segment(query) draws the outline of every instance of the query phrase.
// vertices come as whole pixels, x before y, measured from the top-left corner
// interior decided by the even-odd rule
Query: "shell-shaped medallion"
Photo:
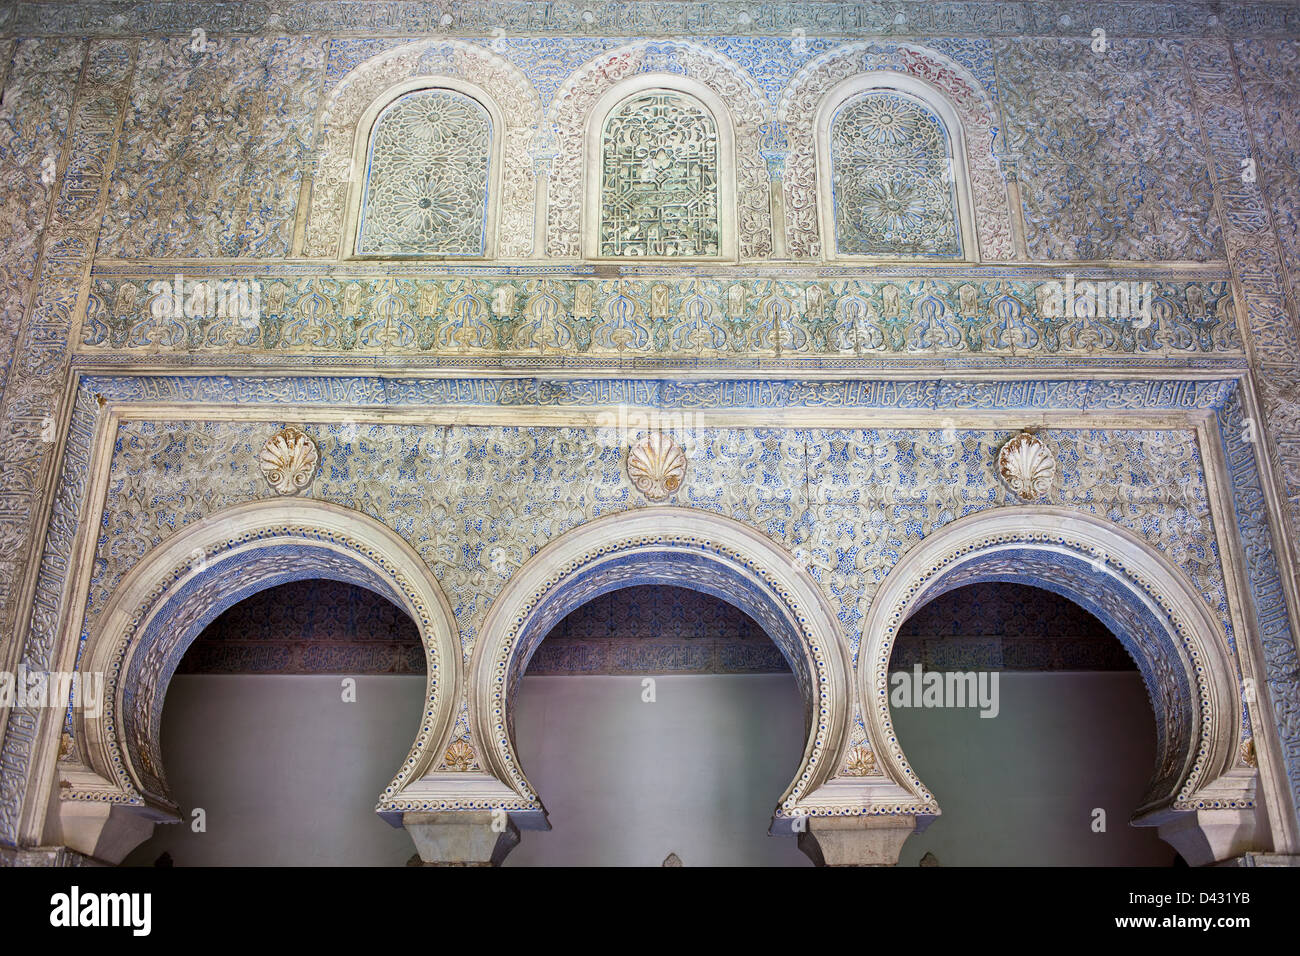
[[[1021,432],[1003,445],[998,454],[997,463],[998,474],[1011,490],[1022,499],[1029,500],[1042,497],[1050,491],[1055,481],[1058,468],[1057,461],[1045,444],[1031,432]]]
[[[259,457],[259,463],[266,480],[276,492],[282,495],[294,495],[310,484],[316,471],[319,459],[315,442],[299,429],[291,426],[279,432],[267,441]]]
[[[627,472],[632,484],[649,499],[656,501],[665,499],[680,488],[684,480],[687,466],[686,456],[680,446],[666,433],[654,431],[633,446],[629,452],[627,460]]]

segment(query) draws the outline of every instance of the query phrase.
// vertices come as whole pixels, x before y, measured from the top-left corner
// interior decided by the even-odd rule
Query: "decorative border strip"
[[[1130,354],[1087,356],[1035,356],[1030,369],[1010,355],[901,355],[887,359],[799,356],[778,358],[755,355],[708,359],[691,357],[573,358],[500,354],[424,356],[410,353],[317,355],[287,352],[282,354],[254,353],[239,356],[239,375],[254,375],[266,373],[293,374],[308,370],[345,374],[351,370],[403,374],[472,373],[488,376],[512,371],[537,375],[650,375],[689,372],[716,377],[728,375],[762,379],[798,377],[821,378],[895,373],[939,375],[946,373],[1060,375],[1118,375],[1134,371],[1152,375],[1204,373],[1230,377],[1246,369],[1246,356],[1217,358],[1182,357],[1138,358]],[[140,373],[146,365],[150,374],[201,372],[215,375],[230,369],[229,356],[215,350],[205,353],[176,353],[168,354],[102,351],[71,356],[73,368],[96,372]]]
[[[1185,284],[1227,282],[1233,278],[1226,261],[1188,262],[1136,262],[1104,266],[1068,262],[1008,263],[989,262],[976,265],[946,265],[941,263],[817,264],[814,272],[807,263],[753,261],[721,269],[713,264],[686,260],[679,265],[632,261],[611,263],[579,262],[473,262],[401,260],[365,260],[343,261],[253,259],[216,260],[202,258],[120,259],[98,256],[90,269],[93,278],[173,279],[178,271],[188,279],[262,277],[268,280],[314,277],[402,279],[509,278],[608,279],[611,269],[622,279],[682,278],[723,281],[775,279],[808,285],[831,280],[893,281],[922,280],[962,282],[998,279],[1064,282],[1068,271],[1077,282],[1127,280]]]
[[[37,282],[32,284],[26,312],[15,344],[6,345],[14,359],[5,388],[5,406],[0,431],[11,486],[0,505],[0,535],[7,543],[0,564],[0,577],[12,583],[0,601],[0,638],[5,666],[13,666],[21,658],[47,669],[53,649],[53,618],[57,616],[62,591],[41,591],[40,582],[62,544],[70,516],[49,500],[49,488],[59,480],[77,482],[58,459],[59,448],[30,426],[34,417],[65,407],[68,367],[80,315],[84,314],[84,291],[107,198],[116,138],[129,102],[129,85],[136,66],[135,43],[107,41],[85,43],[85,56],[74,96],[74,117],[61,152],[66,161],[55,204],[42,235]],[[0,769],[0,840],[17,842],[30,783],[26,770],[48,716],[35,708],[0,708],[0,721],[7,717]],[[23,839],[38,839],[43,823],[28,819]],[[73,528],[78,504],[71,505]],[[0,18],[14,12],[6,5]],[[54,558],[57,575],[65,573]]]
[[[179,270],[166,278],[94,276],[78,338],[80,351],[149,353],[400,354],[414,358],[484,356],[547,360],[564,365],[611,358],[623,363],[670,358],[729,364],[734,358],[812,358],[851,365],[888,357],[957,356],[1011,358],[1046,356],[1177,358],[1245,354],[1227,279],[1082,279],[1045,273],[1035,281],[978,276],[900,279],[861,277],[834,279],[700,277],[573,278],[378,276],[351,277],[334,273],[283,279],[267,271],[242,277],[187,278]]]
[[[1028,2],[1024,0],[865,0],[861,3],[786,0],[770,3],[721,3],[693,0],[617,5],[520,0],[491,4],[430,3],[405,0],[342,3],[323,0],[255,0],[251,2],[85,2],[18,2],[1,22],[5,33],[47,35],[100,33],[111,35],[185,33],[196,24],[208,30],[235,33],[338,32],[404,36],[411,33],[450,36],[490,35],[493,28],[547,36],[663,36],[735,34],[788,34],[799,28],[809,35],[906,37],[925,34],[1021,37],[1029,35],[1085,38],[1092,27],[1100,26],[1115,35],[1161,38],[1172,36],[1291,36],[1300,31],[1300,10],[1292,3],[1108,3],[1093,16],[1074,23],[1082,8],[1077,2]]]
[[[1294,804],[1300,815],[1300,663],[1268,521],[1268,504],[1259,480],[1258,461],[1249,434],[1257,441],[1263,439],[1263,429],[1244,415],[1240,390],[1235,389],[1217,413],[1218,432],[1223,446],[1237,528],[1244,558],[1247,584],[1264,653],[1265,680],[1273,707],[1285,772]]]
[[[721,410],[791,408],[926,411],[1057,410],[1078,413],[1122,410],[1215,411],[1231,396],[1235,382],[1209,379],[1086,379],[1074,378],[990,381],[954,381],[937,378],[898,380],[709,379],[498,377],[388,377],[371,373],[314,377],[299,375],[107,375],[90,373],[82,378],[79,399],[93,404],[94,394],[112,402],[331,405],[353,408],[419,407],[444,405],[523,408],[553,408],[622,405],[660,409]]]

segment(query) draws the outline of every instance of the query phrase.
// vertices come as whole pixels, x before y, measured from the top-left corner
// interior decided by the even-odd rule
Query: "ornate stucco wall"
[[[1270,809],[1247,849],[1300,852],[1300,694],[1295,646],[1300,517],[1297,170],[1300,166],[1300,5],[1016,2],[503,4],[18,2],[0,6],[0,166],[7,237],[0,255],[0,639],[7,671],[112,662],[140,738],[49,708],[6,707],[0,770],[0,842],[18,847],[74,843],[71,803],[169,814],[146,701],[159,700],[182,647],[149,643],[171,613],[193,624],[236,596],[210,577],[225,516],[255,500],[334,504],[301,572],[343,576],[404,600],[428,647],[430,715],[394,788],[425,788],[390,811],[542,807],[509,764],[508,717],[475,712],[491,695],[490,652],[515,674],[536,623],[597,581],[664,582],[696,560],[788,638],[809,706],[809,752],[784,807],[816,813],[926,812],[921,787],[875,711],[861,649],[891,646],[874,601],[897,568],[926,587],[1010,575],[1017,560],[1069,597],[1107,582],[1126,597],[1104,611],[1127,631],[1168,741],[1155,774],[1180,813]],[[357,254],[371,128],[397,98],[433,88],[484,105],[481,255]],[[951,190],[916,207],[915,222],[952,209],[942,243],[918,228],[894,256],[840,234],[831,147],[843,105],[883,91],[930,117]],[[619,105],[655,93],[661,113],[696,103],[693,193],[708,239],[689,256],[612,256],[604,203],[639,201],[602,185]],[[579,554],[534,582],[528,562],[599,519],[611,530],[653,504],[734,523],[781,566],[748,572],[735,556],[644,557],[616,567]],[[933,579],[910,558],[952,526],[1003,514],[1006,526],[980,540],[989,560]],[[1078,517],[1114,533],[1115,551],[1062,530],[1057,563],[1028,561],[1015,528]],[[1045,480],[1022,496],[998,476],[999,450],[1027,428]],[[266,442],[291,425],[313,457],[276,489],[259,460]],[[647,465],[629,474],[628,451],[658,424],[681,454],[651,446]],[[502,594],[522,609],[511,636],[481,633],[503,623]],[[397,163],[384,189],[427,189]],[[1116,290],[1147,302],[1141,313],[1108,307]],[[293,576],[284,562],[257,564],[265,584]],[[203,558],[186,565],[167,548],[194,540]],[[818,674],[836,699],[814,706]]]

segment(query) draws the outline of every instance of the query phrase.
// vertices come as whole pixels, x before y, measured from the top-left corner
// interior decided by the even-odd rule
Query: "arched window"
[[[601,131],[600,155],[598,255],[612,257],[717,257],[723,253],[719,191],[719,135],[714,117],[694,98],[675,91],[651,90],[633,96],[610,112]]]
[[[832,117],[829,134],[834,233],[838,254],[849,256],[915,256],[961,258],[962,246],[953,152],[945,126],[931,108],[911,97],[890,89],[876,89],[845,100]]]
[[[375,121],[368,153],[355,251],[361,255],[424,256],[485,256],[488,242],[488,189],[493,128],[489,112],[473,98],[450,89],[426,89],[402,95],[382,111]]]

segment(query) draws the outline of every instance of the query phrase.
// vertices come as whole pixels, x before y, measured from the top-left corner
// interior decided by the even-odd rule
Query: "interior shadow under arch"
[[[168,686],[160,730],[169,793],[178,805],[185,822],[155,828],[153,836],[124,859],[124,865],[221,866],[400,866],[412,856],[410,837],[374,813],[375,799],[408,752],[410,728],[418,723],[423,707],[426,655],[413,620],[389,599],[357,586],[313,577],[265,589],[228,608],[190,645]]]
[[[1168,866],[1178,856],[1152,829],[1127,825],[1145,792],[1156,760],[1156,728],[1150,700],[1133,658],[1102,622],[1072,601],[1039,587],[984,581],[947,590],[914,611],[901,628],[890,662],[890,702],[894,729],[911,760],[943,806],[944,813],[906,842],[898,865],[1037,865]]]
[[[898,630],[913,610],[952,588],[989,581],[1026,584],[1057,592],[1095,615],[1121,640],[1141,670],[1157,720],[1157,757],[1151,783],[1133,822],[1164,827],[1177,818],[1207,810],[1233,812],[1236,825],[1253,832],[1255,773],[1237,764],[1241,714],[1234,669],[1227,654],[1221,628],[1194,587],[1135,536],[1100,519],[1056,507],[1022,507],[977,514],[952,523],[915,548],[891,572],[869,612],[858,676],[864,715],[891,777],[937,810],[939,805],[912,769],[894,734],[888,700],[888,666]]]
[[[675,857],[687,866],[809,866],[812,862],[793,841],[771,835],[772,798],[784,788],[802,753],[806,736],[803,701],[787,660],[757,623],[731,604],[699,591],[675,585],[642,585],[610,591],[575,609],[548,633],[532,656],[513,703],[518,753],[546,807],[552,832],[523,838],[503,866],[657,866]]]

